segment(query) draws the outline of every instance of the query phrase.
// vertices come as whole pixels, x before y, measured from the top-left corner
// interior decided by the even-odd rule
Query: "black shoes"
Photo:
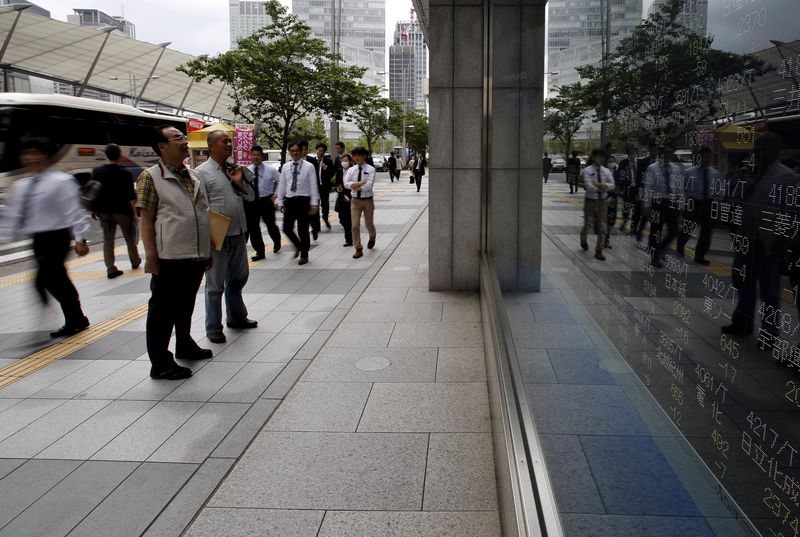
[[[343,244],[343,247],[347,248],[348,247],[352,247],[353,245],[353,243],[351,242],[347,242]]]
[[[250,257],[251,261],[257,261],[265,259],[265,255],[264,253],[260,253]]]
[[[123,271],[119,270],[120,269],[116,269],[113,271],[108,273],[107,276],[108,279],[114,279],[123,274]]]
[[[584,251],[588,251],[589,247],[587,242],[585,241],[581,241],[580,245]]]
[[[330,224],[326,218],[324,221],[324,222],[328,230],[330,230],[332,229]]]
[[[656,268],[663,268],[663,263],[658,259],[656,259],[651,262],[651,265]]]
[[[710,260],[703,258],[701,259],[695,259],[695,262],[702,265],[706,266],[710,265]]]
[[[157,369],[151,366],[150,377],[157,380],[180,380],[188,378],[192,376],[192,372],[190,368],[183,367],[174,363],[162,369]]]
[[[361,258],[363,255],[363,250],[361,249],[357,249],[355,253],[352,257],[355,259]]]
[[[300,260],[298,261],[298,265],[304,265],[308,263],[309,261],[308,257],[300,257]]]
[[[601,261],[605,261],[606,259],[602,254],[601,252],[596,252],[594,256],[595,258]]]
[[[315,241],[318,240],[318,235],[319,235],[318,231],[312,231],[312,236]]]
[[[133,263],[132,262],[131,268],[134,270],[138,269],[141,264],[141,259],[139,262]]]
[[[180,352],[176,352],[176,358],[182,360],[204,360],[209,359],[213,357],[213,352],[211,349],[207,349],[201,348],[198,346],[193,349],[186,351]]]
[[[226,336],[221,332],[219,333],[211,333],[206,336],[208,340],[212,343],[220,344],[221,343],[225,343],[226,341]]]
[[[367,247],[369,249],[370,249],[374,248],[376,240],[375,238],[371,238],[368,240]]]
[[[281,247],[282,246],[278,245],[273,248],[273,253],[278,253],[280,251]]]
[[[69,336],[76,334],[84,330],[89,327],[90,323],[87,317],[83,317],[82,321],[76,324],[66,324],[57,330],[50,332],[50,337],[55,338]]]
[[[228,328],[241,329],[250,329],[258,327],[258,321],[252,320],[246,318],[241,320],[235,321],[228,321],[226,324]]]

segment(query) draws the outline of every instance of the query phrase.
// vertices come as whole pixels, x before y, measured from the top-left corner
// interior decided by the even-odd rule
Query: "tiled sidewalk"
[[[214,346],[204,340],[202,294],[198,298],[193,331],[201,345],[214,348],[214,359],[192,365],[196,375],[184,382],[154,381],[148,378],[149,364],[144,349],[144,318],[136,311],[147,301],[149,277],[128,269],[123,277],[106,281],[101,260],[77,263],[72,272],[93,325],[125,314],[135,320],[85,345],[80,334],[64,344],[72,353],[0,390],[0,536],[197,536],[274,535],[285,536],[384,535],[497,535],[492,453],[477,295],[427,293],[427,239],[426,196],[403,182],[391,184],[384,180],[377,188],[378,247],[357,261],[342,245],[341,226],[321,234],[305,267],[297,267],[289,247],[253,266],[244,297],[260,328],[246,332],[227,331],[228,343]],[[19,359],[51,343],[45,332],[60,323],[57,308],[39,306],[29,283],[0,285],[0,368],[20,363]]]

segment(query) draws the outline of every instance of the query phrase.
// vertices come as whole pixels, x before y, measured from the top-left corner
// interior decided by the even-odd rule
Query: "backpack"
[[[96,179],[92,178],[87,181],[80,189],[81,202],[84,208],[90,211],[95,211],[95,203],[102,189],[102,183]]]

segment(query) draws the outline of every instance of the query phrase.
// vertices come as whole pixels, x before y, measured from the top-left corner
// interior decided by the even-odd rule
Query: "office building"
[[[97,9],[73,9],[75,14],[67,16],[67,22],[87,27],[103,27],[112,26],[116,27],[118,33],[135,40],[135,25],[121,16],[111,16]]]
[[[265,10],[265,6],[263,1],[255,0],[229,0],[230,40],[230,48],[233,49],[237,48],[237,43],[239,39],[250,35],[262,27],[270,23],[270,19]]]
[[[427,77],[427,47],[422,29],[419,21],[414,20],[398,21],[394,34],[393,44],[390,48],[389,59],[389,68],[390,78],[389,82],[390,98],[405,104],[406,108],[424,110],[426,106],[423,88],[424,82]]]
[[[18,4],[28,4],[32,7],[26,8],[26,13],[30,14],[37,15],[50,18],[50,11],[49,11],[31,2],[23,0],[0,0],[0,6],[6,6]]]

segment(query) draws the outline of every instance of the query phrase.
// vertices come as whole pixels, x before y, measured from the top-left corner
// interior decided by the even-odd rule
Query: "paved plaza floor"
[[[0,510],[0,537],[51,536],[274,536],[285,537],[382,536],[499,536],[493,459],[478,294],[427,292],[427,185],[420,194],[406,180],[391,184],[383,173],[376,189],[377,247],[354,261],[337,222],[313,244],[309,264],[298,268],[290,245],[252,266],[245,292],[250,318],[258,320],[258,329],[244,332],[226,329],[227,343],[215,345],[205,340],[202,288],[195,311],[193,332],[200,345],[215,350],[212,360],[187,364],[195,371],[192,378],[178,382],[151,380],[143,335],[150,278],[140,270],[131,270],[119,248],[118,265],[126,274],[107,281],[99,244],[88,257],[69,262],[92,329],[56,343],[47,334],[63,322],[56,304],[38,304],[29,271],[0,277]]]

